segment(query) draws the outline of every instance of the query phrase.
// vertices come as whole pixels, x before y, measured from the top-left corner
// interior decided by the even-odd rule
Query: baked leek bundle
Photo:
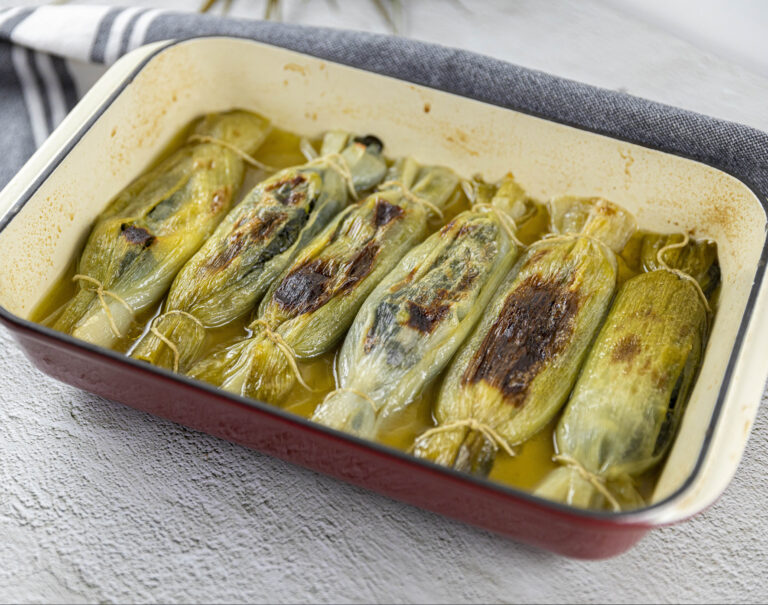
[[[150,329],[132,352],[133,357],[170,369],[186,369],[196,361],[205,341],[207,329],[222,326],[252,311],[272,283],[306,245],[348,204],[350,197],[379,183],[386,172],[386,165],[380,154],[382,145],[371,136],[358,143],[343,132],[329,132],[324,138],[320,157],[300,166],[282,170],[257,185],[238,206],[229,213],[215,232],[181,270],[172,285],[161,315],[152,322]]]
[[[618,206],[599,199],[560,198],[549,203],[554,236],[541,240],[530,247],[494,295],[492,306],[450,366],[441,388],[435,410],[438,426],[422,434],[414,444],[414,454],[438,463],[477,474],[488,474],[500,446],[511,454],[511,446],[525,441],[546,425],[565,402],[589,346],[607,311],[617,284],[617,253],[622,250],[635,228],[634,218]]]
[[[310,243],[272,286],[260,305],[258,319],[251,324],[252,336],[202,361],[193,368],[189,375],[221,386],[227,390],[273,403],[280,403],[297,381],[304,383],[295,360],[312,358],[331,350],[344,335],[366,297],[403,256],[426,236],[428,215],[444,206],[456,189],[458,179],[454,173],[443,167],[420,166],[410,158],[396,162],[380,190],[342,212],[323,232]]]
[[[364,303],[345,339],[338,362],[339,388],[329,396],[315,412],[313,419],[328,426],[372,439],[379,433],[381,421],[405,408],[444,368],[484,312],[491,296],[513,265],[521,249],[514,235],[515,224],[531,214],[534,207],[510,175],[503,180],[495,196],[489,203],[483,197],[489,193],[487,184],[478,184],[474,208],[462,213],[406,255],[393,271],[386,276]]]
[[[557,460],[564,465],[547,476],[535,491],[537,495],[583,508],[631,508],[644,504],[632,484],[632,479],[655,466],[665,455],[674,437],[704,351],[708,324],[708,299],[719,282],[715,244],[687,242],[688,237],[652,235],[644,238],[642,246],[643,265],[647,272],[633,277],[622,286],[587,359],[556,430]]]
[[[128,331],[135,315],[159,302],[179,270],[200,247],[227,213],[243,181],[245,169],[243,156],[255,153],[270,130],[269,122],[261,116],[246,111],[231,111],[226,113],[208,115],[198,120],[187,143],[155,167],[138,178],[122,191],[97,219],[78,263],[77,275],[78,289],[75,295],[59,314],[52,327],[86,341],[109,347]]]

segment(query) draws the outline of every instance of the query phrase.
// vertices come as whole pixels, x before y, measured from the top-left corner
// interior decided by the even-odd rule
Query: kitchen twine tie
[[[683,237],[683,241],[676,243],[668,244],[660,249],[657,254],[657,260],[662,269],[672,273],[683,279],[687,280],[693,284],[703,303],[707,312],[711,314],[711,308],[705,295],[698,281],[692,276],[680,270],[669,267],[663,258],[663,254],[669,250],[680,248],[684,248],[690,242],[690,236],[686,233],[682,233]]]
[[[96,287],[88,291],[95,292],[99,299],[100,303],[108,318],[112,332],[119,339],[122,335],[115,322],[111,311],[105,300],[105,296],[109,296],[123,305],[133,317],[133,310],[127,302],[121,297],[115,293],[104,289],[102,282],[89,276],[82,274],[76,274],[73,278],[73,282],[82,281],[93,285]]]
[[[319,156],[308,139],[302,137],[300,141],[300,150],[307,160],[306,166],[314,166],[327,164],[340,175],[345,182],[352,199],[358,200],[357,192],[354,185],[352,173],[345,159],[341,153],[331,153]]]
[[[354,394],[368,402],[371,406],[375,415],[379,414],[378,413],[378,409],[375,403],[369,396],[362,392],[358,390],[353,388],[349,388],[341,387],[329,392],[322,401],[321,406],[326,403],[327,400],[336,393],[343,392],[349,392]]]
[[[319,157],[307,163],[306,166],[314,166],[326,164],[339,174],[344,181],[351,197],[357,202],[358,198],[357,192],[354,185],[353,176],[349,167],[344,157],[339,153],[331,153]]]
[[[190,319],[202,329],[205,330],[205,327],[202,322],[191,314],[182,310],[171,310],[158,316],[152,321],[149,331],[165,344],[170,349],[173,354],[173,371],[177,373],[179,369],[180,355],[178,348],[170,339],[159,331],[155,324],[159,322],[162,319],[171,315],[180,315],[189,319]]]
[[[503,449],[509,456],[514,457],[515,453],[509,442],[494,429],[488,425],[484,424],[473,418],[468,418],[435,427],[424,432],[416,439],[419,441],[432,435],[464,427],[480,432],[496,449]]]
[[[543,236],[542,241],[546,240],[551,242],[556,241],[562,241],[583,238],[595,244],[600,248],[608,247],[603,242],[596,238],[582,233],[567,232],[567,233],[560,234],[550,233]]]
[[[267,339],[274,343],[277,348],[281,351],[287,360],[299,383],[307,390],[311,392],[316,392],[316,390],[309,386],[304,380],[297,363],[295,352],[282,336],[272,330],[268,323],[262,319],[257,319],[250,324],[249,328],[253,329],[257,326],[261,328]]]
[[[605,480],[597,475],[589,471],[576,459],[566,454],[557,454],[551,459],[555,462],[559,462],[568,467],[572,468],[578,472],[580,476],[593,486],[598,492],[602,494],[611,505],[616,512],[621,511],[621,506],[605,485]]]
[[[472,205],[473,208],[486,209],[496,216],[500,223],[507,233],[511,241],[513,241],[519,248],[525,248],[525,246],[516,236],[517,225],[514,219],[506,213],[489,203],[480,203]]]
[[[516,221],[506,213],[491,203],[476,203],[477,195],[477,185],[471,181],[464,179],[461,182],[461,186],[466,196],[473,208],[486,209],[492,212],[497,218],[502,226],[506,231],[511,240],[520,248],[527,248],[516,236],[517,226]]]
[[[244,151],[228,142],[217,138],[205,135],[193,134],[188,138],[188,142],[208,143],[218,145],[231,151],[237,155],[248,164],[256,168],[269,172],[275,172],[279,169],[260,162]]]
[[[435,213],[440,219],[444,219],[444,214],[438,207],[427,200],[413,193],[405,184],[398,180],[391,180],[383,182],[379,186],[379,191],[389,187],[400,189],[403,196],[410,201],[424,206]]]

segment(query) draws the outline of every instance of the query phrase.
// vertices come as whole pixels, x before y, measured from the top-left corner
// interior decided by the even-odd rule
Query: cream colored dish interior
[[[93,221],[112,196],[142,171],[157,153],[188,121],[203,113],[241,107],[261,112],[280,126],[312,137],[331,127],[380,136],[390,157],[411,153],[418,161],[445,164],[467,177],[477,172],[493,180],[510,170],[529,193],[541,200],[560,194],[602,196],[633,211],[642,227],[664,232],[687,230],[717,241],[723,278],[722,294],[703,366],[678,437],[658,484],[654,499],[658,501],[678,488],[690,474],[701,448],[755,274],[765,237],[766,216],[754,193],[737,179],[705,165],[475,101],[268,46],[242,40],[210,38],[173,45],[154,56],[91,127],[0,236],[0,304],[24,319],[65,269],[89,231]],[[141,49],[120,62],[88,96],[0,198],[0,207],[15,202],[11,197],[30,183],[32,176],[106,99],[149,49]],[[706,506],[706,477],[688,489],[686,510]],[[723,429],[741,433],[722,437],[745,441],[749,426]],[[664,518],[687,514],[681,508]]]

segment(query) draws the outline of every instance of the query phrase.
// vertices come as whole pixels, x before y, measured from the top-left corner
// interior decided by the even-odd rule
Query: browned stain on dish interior
[[[527,490],[533,489],[544,476],[557,466],[550,460],[554,454],[553,432],[560,417],[556,417],[551,423],[525,443],[517,447],[515,458],[500,451],[488,478],[503,484]],[[439,377],[409,406],[401,413],[388,419],[379,442],[402,451],[408,451],[416,437],[424,431],[437,425],[432,413],[441,381]],[[335,388],[334,365],[340,346],[318,358],[298,362],[305,381],[318,391],[310,392],[297,384],[286,397],[283,409],[308,419],[328,393]],[[260,162],[280,168],[300,164],[305,161],[299,149],[299,137],[276,128],[255,155]],[[77,252],[66,272],[31,314],[32,321],[49,325],[55,320],[58,311],[74,294],[77,286],[71,279],[77,272]],[[247,315],[225,326],[207,331],[204,354],[208,354],[247,334],[247,326],[252,318]],[[545,206],[537,205],[533,216],[521,225],[517,233],[519,239],[528,246],[548,231],[549,218]],[[141,336],[149,320],[159,312],[159,306],[140,314],[131,329],[115,346],[115,350],[125,353]],[[470,206],[459,188],[444,208],[444,220],[430,219],[430,228],[435,231]],[[620,259],[620,281],[624,281],[637,273],[638,238],[633,238],[625,251],[626,259]],[[262,171],[249,168],[239,200],[267,174]],[[638,480],[638,489],[645,498],[650,496],[658,474],[656,470]],[[168,145],[158,158],[158,162],[188,137],[186,131],[174,138],[174,145]]]
[[[287,71],[291,71],[299,73],[304,76],[306,76],[308,72],[308,68],[299,64],[295,63],[288,63],[284,65],[283,69]]]

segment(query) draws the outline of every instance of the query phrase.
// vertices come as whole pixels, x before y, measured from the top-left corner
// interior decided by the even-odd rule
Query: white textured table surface
[[[605,562],[580,562],[557,557],[376,495],[62,385],[33,370],[6,332],[0,330],[0,537],[0,601],[469,601],[512,602],[763,601],[768,599],[768,446],[768,415],[763,405],[736,479],[715,506],[687,523],[653,532],[629,553]],[[468,2],[472,15],[453,2],[438,12],[434,1],[412,3],[405,34],[472,49],[525,65],[768,129],[768,79],[638,21],[604,2],[536,2],[492,3]],[[371,12],[358,15],[286,14],[293,21],[316,21],[384,31]]]

